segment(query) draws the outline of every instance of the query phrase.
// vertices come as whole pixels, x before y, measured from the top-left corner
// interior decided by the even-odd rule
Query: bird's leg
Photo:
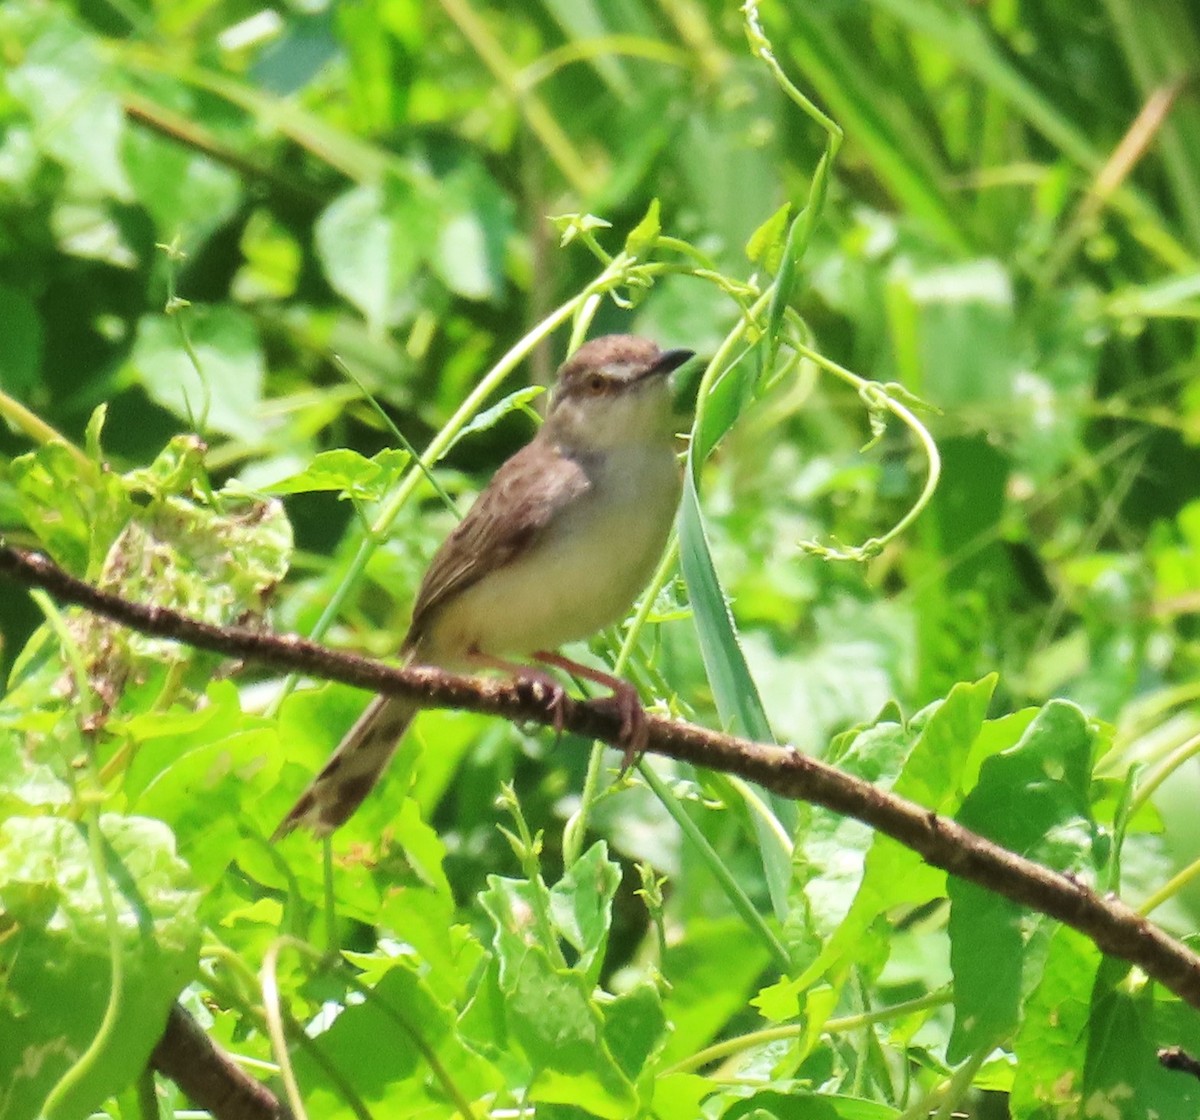
[[[481,667],[499,670],[509,675],[541,685],[548,692],[547,707],[553,717],[553,727],[557,739],[561,737],[564,727],[566,692],[562,684],[548,673],[528,665],[512,662],[485,654],[474,649],[469,656],[471,662]]]
[[[622,773],[630,769],[640,758],[648,745],[649,731],[646,714],[636,689],[631,683],[612,674],[582,664],[555,652],[535,651],[532,655],[535,660],[555,667],[611,689],[612,697],[599,702],[613,704],[620,719],[620,743],[623,749]]]

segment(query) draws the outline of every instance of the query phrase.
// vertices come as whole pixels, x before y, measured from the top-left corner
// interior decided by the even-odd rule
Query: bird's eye
[[[606,380],[601,374],[591,374],[586,381],[586,387],[589,392],[594,395],[598,395],[605,391],[606,385]]]

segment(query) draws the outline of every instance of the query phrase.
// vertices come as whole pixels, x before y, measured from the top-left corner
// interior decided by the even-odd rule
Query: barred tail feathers
[[[271,841],[277,841],[297,827],[307,828],[320,837],[328,835],[347,821],[376,784],[392,757],[399,742],[418,710],[410,701],[394,697],[378,696],[369,705],[339,744],[322,770],[312,781],[273,833]]]

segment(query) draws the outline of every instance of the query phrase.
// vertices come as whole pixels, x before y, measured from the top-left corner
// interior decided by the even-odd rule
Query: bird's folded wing
[[[406,648],[414,647],[433,613],[448,600],[488,574],[514,561],[532,547],[558,511],[586,494],[593,485],[582,463],[547,444],[535,440],[504,463],[467,514],[435,554],[417,595]]]

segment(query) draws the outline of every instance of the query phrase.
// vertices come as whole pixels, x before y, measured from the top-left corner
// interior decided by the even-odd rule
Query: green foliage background
[[[850,0],[761,6],[778,73],[746,14],[717,0],[317,1],[263,8],[236,0],[6,0],[0,22],[0,533],[109,588],[221,622],[253,619],[387,657],[397,648],[424,563],[489,471],[533,431],[532,401],[574,336],[629,329],[706,358],[681,542],[633,625],[596,641],[664,710],[813,751],[1144,909],[1179,937],[1196,929],[1197,588],[1200,584],[1200,98],[1200,19],[1189,3]],[[527,1105],[539,1116],[1005,1116],[1196,1116],[1197,1084],[1157,1067],[1156,1046],[1200,1046],[1196,1014],[1077,935],[954,881],[853,821],[770,802],[730,779],[658,765],[612,792],[602,753],[459,713],[425,713],[382,787],[334,841],[327,888],[318,844],[299,836],[274,849],[265,838],[363,703],[351,690],[265,676],[79,617],[10,585],[0,590],[0,977],[0,1117],[151,1114],[143,1066],[179,993],[216,1039],[280,1086],[293,1077],[312,1117],[477,1115]],[[931,470],[908,407],[936,439],[941,482],[915,523],[894,536]],[[838,146],[807,96],[845,131]],[[186,1107],[166,1084],[155,1108]]]

